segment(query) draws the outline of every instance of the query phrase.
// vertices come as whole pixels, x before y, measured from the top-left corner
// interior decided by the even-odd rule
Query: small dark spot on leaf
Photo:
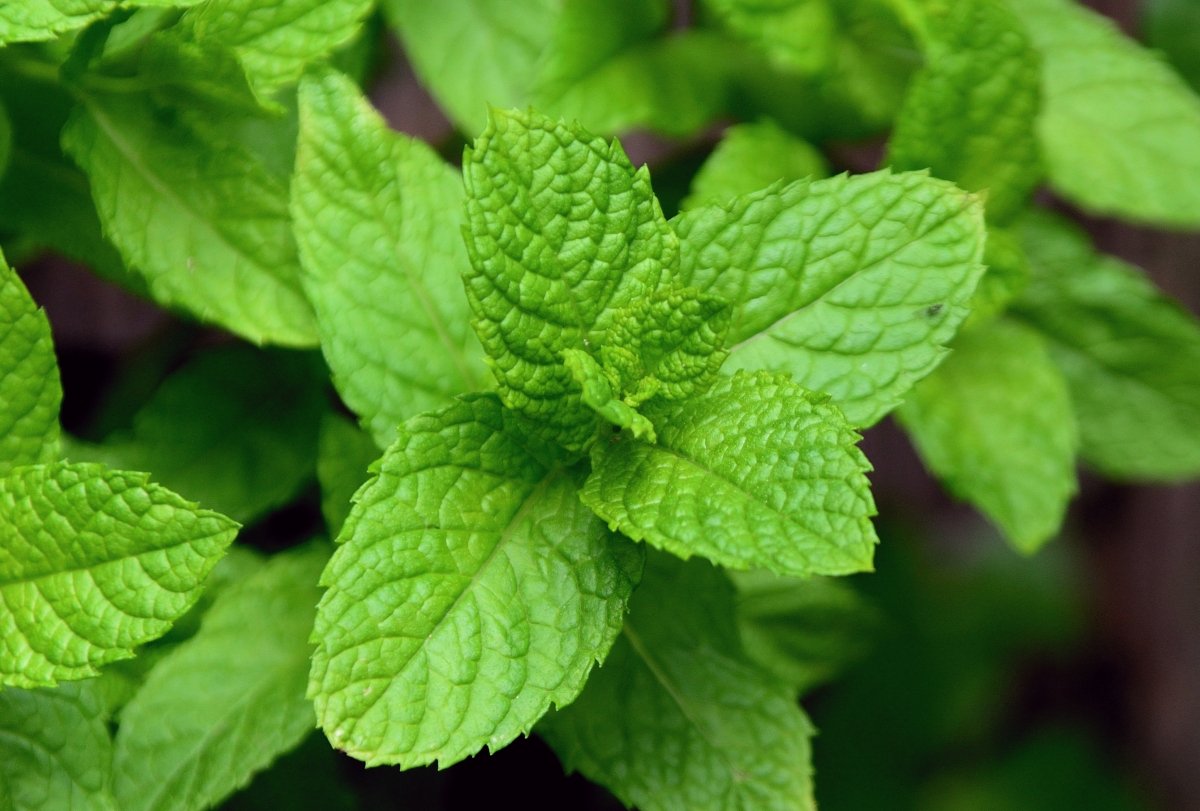
[[[940,303],[936,303],[927,307],[925,311],[926,316],[931,318],[937,316],[942,310],[944,305]]]

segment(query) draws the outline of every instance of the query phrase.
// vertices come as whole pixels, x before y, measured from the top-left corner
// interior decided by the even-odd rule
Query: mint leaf
[[[294,82],[303,73],[305,66],[320,59],[352,39],[374,4],[371,0],[277,0],[268,4],[257,0],[209,0],[193,7],[184,16],[179,25],[200,43],[210,42],[232,49],[244,67],[253,85],[261,90],[269,90]]]
[[[653,425],[632,406],[619,398],[617,392],[618,382],[584,350],[567,349],[563,354],[564,365],[581,389],[581,401],[614,426],[629,429],[635,438],[644,438],[651,442],[656,441]]]
[[[1085,461],[1110,477],[1145,480],[1176,480],[1200,474],[1200,378],[1200,321],[1162,293],[1137,269],[1114,258],[1094,253],[1085,235],[1056,219],[1030,217],[1021,222],[1020,234],[1034,272],[1029,285],[1014,306],[1016,314],[1047,338],[1051,354],[1067,381],[1080,430],[1081,454]]]
[[[1078,437],[1067,386],[1038,335],[1024,326],[1001,320],[959,335],[952,355],[936,371],[916,386],[897,413],[925,462],[951,492],[978,506],[1005,534],[1020,551],[1033,553],[1059,530],[1069,501],[1077,489],[1074,466]]]
[[[657,288],[678,262],[678,241],[663,217],[645,168],[635,171],[620,146],[532,113],[495,111],[490,123],[464,161],[467,202],[466,242],[472,265],[465,278],[475,326],[499,383],[499,392],[506,405],[539,422],[547,433],[570,449],[581,449],[595,432],[595,417],[582,405],[577,387],[560,359],[562,350],[601,346],[618,311]]]
[[[368,477],[368,466],[382,454],[369,434],[360,429],[348,420],[333,414],[327,414],[320,423],[316,468],[321,494],[321,510],[331,537],[338,535],[351,507],[351,498]]]
[[[706,0],[705,4],[725,27],[766,55],[776,67],[801,73],[815,73],[826,67],[832,58],[837,22],[836,17],[827,0]]]
[[[1200,171],[1200,98],[1158,57],[1122,35],[1111,21],[1069,0],[1010,0],[1010,7],[1019,16],[1043,60],[1043,107],[1037,131],[1052,185],[1064,195],[1091,211],[1180,228],[1200,228],[1200,186],[1191,181]]]
[[[313,474],[319,422],[325,409],[324,368],[316,357],[280,352],[267,353],[244,346],[220,348],[199,355],[167,379],[135,417],[131,432],[110,437],[90,456],[85,453],[68,454],[74,459],[101,461],[116,468],[153,471],[155,482],[245,523],[292,499]]]
[[[349,80],[330,71],[307,77],[300,88],[300,136],[291,205],[304,269],[304,284],[318,316],[324,353],[334,374],[334,382],[347,404],[364,419],[381,448],[391,443],[398,425],[413,414],[445,404],[455,395],[478,388],[484,375],[481,353],[470,328],[458,273],[468,266],[461,235],[462,190],[457,173],[424,144],[390,131]]]
[[[93,20],[105,14],[118,5],[117,0],[20,0],[16,2],[6,2],[0,6],[0,45],[18,42],[31,42],[54,39],[60,33],[83,27]]]
[[[96,680],[46,689],[32,690],[0,689],[0,808],[22,811],[26,809],[78,809],[82,811],[113,811],[117,808],[110,791],[112,745]]]
[[[971,312],[966,322],[967,327],[988,321],[1003,313],[1029,282],[1031,271],[1022,246],[1014,231],[993,226],[988,228],[984,259],[987,268],[979,283],[971,303]]]
[[[860,438],[826,397],[810,393],[783,376],[758,371],[720,380],[708,393],[647,412],[658,429],[658,445],[628,440],[596,443],[593,450],[593,470],[579,495],[585,503],[620,532],[684,558],[697,554],[732,568],[762,567],[785,575],[843,574],[870,569],[876,536],[869,517],[875,512],[865,474],[871,468],[855,444]]]
[[[62,392],[49,324],[44,312],[37,307],[18,276],[9,268],[0,253],[0,477],[6,474],[15,466],[50,461],[57,457],[59,441],[58,416]]]
[[[790,689],[756,668],[740,650],[733,621],[732,595],[728,581],[719,571],[699,561],[683,564],[658,555],[649,557],[645,579],[632,600],[630,615],[609,657],[574,703],[546,717],[538,727],[567,767],[609,788],[623,803],[648,811],[724,811],[729,808],[762,811],[810,811],[813,807],[809,739],[813,731]]]
[[[205,615],[198,634],[171,651],[152,669],[145,684],[122,711],[113,760],[114,794],[121,808],[130,811],[208,808],[248,782],[252,775],[301,742],[315,724],[312,706],[305,696],[311,648],[308,639],[320,593],[316,582],[329,553],[320,545],[313,545],[273,557],[253,574],[222,592]]]
[[[110,471],[93,464],[57,464],[16,468],[0,481],[0,600],[10,609],[0,616],[0,684],[28,687],[96,675],[98,666],[135,655],[132,649],[162,635],[198,599],[205,577],[236,535],[237,524],[215,513],[201,511],[168,490],[147,482],[147,474]]]
[[[405,51],[422,83],[431,89],[442,108],[463,132],[479,132],[485,125],[488,106],[521,106],[531,101],[530,92],[537,80],[539,64],[553,35],[561,4],[558,0],[537,0],[515,4],[505,0],[474,0],[464,3],[438,4],[420,0],[384,0],[383,9],[405,45]]]
[[[1173,66],[1194,90],[1200,90],[1200,6],[1191,0],[1150,0],[1145,4],[1144,19],[1144,32],[1150,46],[1166,55]]]
[[[807,142],[787,132],[768,118],[756,123],[735,125],[726,130],[722,139],[693,178],[690,193],[680,206],[685,210],[710,204],[727,202],[738,196],[759,190],[779,180],[790,181],[811,177],[821,177],[829,173],[826,161],[819,151]]]
[[[3,178],[8,166],[11,157],[12,147],[12,125],[4,106],[0,102],[0,178]]]
[[[803,579],[781,577],[765,571],[729,572],[736,587],[736,612],[738,631],[747,656],[760,667],[797,692],[806,692],[832,678],[847,665],[866,653],[871,647],[872,633],[879,620],[872,608],[841,579],[815,577]]]
[[[156,299],[165,304],[184,307],[201,319],[214,322],[252,341],[297,346],[315,345],[316,335],[312,312],[300,289],[299,268],[286,207],[287,190],[237,145],[207,143],[187,127],[163,123],[146,104],[126,98],[89,98],[69,122],[63,136],[64,147],[89,176],[97,208],[107,233],[132,267],[144,274]]]
[[[729,319],[729,307],[723,300],[702,294],[697,290],[665,287],[634,301],[616,314],[601,351],[605,367],[615,373],[628,402],[635,406],[654,397],[678,401],[702,393],[711,386],[727,356],[723,346]]]
[[[927,64],[915,76],[896,120],[889,146],[889,163],[897,169],[930,169],[932,173],[973,191],[986,191],[988,216],[999,222],[1016,214],[1042,176],[1034,130],[1040,102],[1040,61],[1016,15],[995,0],[962,0],[931,7],[926,14]]]
[[[671,221],[681,240],[681,283],[727,299],[734,305],[728,339],[734,368],[786,370],[804,387],[829,393],[854,426],[869,426],[893,408],[911,385],[935,368],[967,311],[967,305],[981,275],[985,233],[980,202],[949,184],[920,173],[877,173],[776,185],[728,203],[687,212]]]
[[[576,697],[594,663],[604,657],[619,631],[627,599],[641,568],[641,552],[612,533],[577,500],[578,472],[563,469],[542,449],[526,447],[511,415],[493,394],[463,397],[442,411],[411,418],[379,463],[376,476],[360,491],[321,583],[329,589],[320,604],[313,637],[317,643],[309,691],[316,704],[319,723],[335,746],[372,765],[393,763],[408,767],[436,762],[443,768],[484,748],[497,750],[525,732],[554,704],[564,705]]]

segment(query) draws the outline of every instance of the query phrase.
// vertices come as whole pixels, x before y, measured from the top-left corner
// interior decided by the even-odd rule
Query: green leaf
[[[809,739],[813,731],[790,689],[752,665],[738,646],[730,585],[719,571],[699,561],[683,564],[653,555],[648,561],[645,580],[636,593],[622,635],[576,702],[549,716],[538,726],[569,770],[577,771],[610,789],[623,803],[648,811],[809,811],[813,808]]]
[[[1002,320],[960,334],[951,357],[915,388],[897,413],[925,462],[951,492],[979,507],[1023,553],[1034,552],[1060,529],[1069,500],[1077,490],[1074,462],[1079,442],[1068,388],[1039,335],[1024,326]]]
[[[321,491],[321,509],[329,534],[334,537],[339,533],[351,507],[351,497],[368,478],[368,466],[382,454],[368,433],[360,429],[347,419],[328,413],[321,422],[318,443],[316,469]]]
[[[219,514],[199,510],[167,489],[148,483],[146,474],[110,471],[97,464],[57,464],[17,468],[0,481],[0,600],[8,609],[0,618],[0,684],[30,687],[96,675],[98,666],[135,655],[132,649],[162,635],[198,599],[205,578],[233,539],[238,526]]]
[[[1194,90],[1200,90],[1200,5],[1193,0],[1149,0],[1145,5],[1144,32],[1151,47],[1164,53],[1181,76],[1186,79]]]
[[[544,448],[527,447],[512,415],[493,394],[465,397],[440,412],[412,418],[378,465],[377,474],[359,493],[321,583],[329,588],[320,604],[313,638],[317,644],[309,690],[321,725],[335,746],[372,765],[392,763],[408,767],[434,762],[443,768],[486,747],[494,751],[525,732],[554,704],[564,705],[576,697],[594,663],[603,658],[618,633],[628,597],[641,568],[641,551],[608,531],[577,499],[578,470],[563,470]]]
[[[570,449],[582,448],[595,432],[595,416],[581,404],[579,390],[561,361],[563,350],[604,346],[606,331],[620,310],[638,298],[657,289],[678,264],[678,241],[662,215],[645,167],[635,171],[620,146],[532,113],[494,111],[492,121],[463,161],[468,200],[466,238],[471,267],[465,278],[476,330],[488,354],[505,404],[538,422],[548,434]]]
[[[534,0],[515,4],[507,0],[473,0],[451,3],[430,3],[425,0],[384,0],[383,9],[405,45],[405,51],[422,83],[428,88],[459,129],[470,134],[484,129],[488,106],[522,106],[531,101],[530,93],[536,82],[541,59],[554,34],[561,0]]]
[[[979,283],[971,303],[971,312],[964,326],[966,328],[986,322],[1003,313],[1027,285],[1031,274],[1028,260],[1018,238],[1012,230],[989,226],[987,233],[984,261],[987,268]]]
[[[479,388],[485,374],[480,349],[470,328],[459,273],[468,266],[461,235],[463,193],[457,173],[424,144],[390,131],[349,80],[330,71],[307,77],[300,88],[301,130],[291,202],[307,291],[317,313],[324,351],[343,399],[365,421],[381,448],[390,444],[400,423],[417,413],[444,405],[455,395]]]
[[[994,0],[939,1],[927,3],[927,64],[914,78],[898,116],[889,145],[889,164],[898,169],[930,169],[932,173],[972,191],[986,191],[988,217],[1000,222],[1018,212],[1041,177],[1037,142],[1034,132],[1040,98],[1040,61],[1015,14]]]
[[[756,123],[735,125],[726,130],[722,139],[693,178],[690,193],[680,207],[686,210],[711,204],[727,202],[738,196],[759,190],[779,180],[790,181],[811,177],[824,177],[828,172],[826,161],[819,151],[807,142],[787,132],[768,118]]]
[[[0,808],[15,811],[30,809],[70,809],[74,811],[113,811],[117,808],[110,791],[112,745],[96,681],[66,684],[53,689],[25,690],[0,689]]]
[[[628,403],[621,400],[615,390],[616,380],[584,350],[569,349],[563,351],[563,363],[580,388],[582,402],[614,426],[629,429],[634,437],[652,442],[657,441],[653,424]]]
[[[71,458],[99,460],[115,468],[152,471],[157,483],[244,523],[288,502],[313,475],[319,423],[325,408],[324,367],[312,356],[278,352],[265,353],[242,345],[204,352],[168,378],[136,415],[130,433],[109,437],[93,457],[77,452]]]
[[[373,5],[373,0],[277,0],[267,3],[257,0],[208,0],[193,7],[184,16],[179,24],[199,42],[207,42],[231,48],[237,55],[253,85],[261,90],[270,90],[297,81],[306,66],[320,59],[351,40],[358,31]]]
[[[908,389],[943,359],[945,347],[967,314],[967,305],[981,275],[985,233],[980,201],[948,183],[922,174],[880,172],[773,186],[728,203],[687,212],[671,221],[682,242],[681,283],[727,299],[734,306],[729,334],[732,364],[735,368],[786,370],[805,388],[829,393],[854,426],[869,426],[895,407]]]
[[[634,301],[617,313],[600,352],[605,368],[616,375],[622,393],[630,404],[635,406],[654,397],[670,400],[680,400],[705,392],[712,384],[728,354],[723,347],[729,320],[729,306],[722,299],[705,295],[694,289],[664,287]]]
[[[843,580],[820,577],[801,579],[781,577],[765,571],[729,572],[737,589],[736,610],[738,629],[747,656],[760,667],[797,692],[806,692],[827,681],[870,649],[874,629],[879,620],[875,612]]]
[[[707,0],[704,4],[734,34],[750,43],[768,57],[776,66],[801,73],[814,73],[824,69],[833,57],[837,20],[828,0]]]
[[[58,456],[60,432],[58,418],[62,392],[49,323],[43,310],[39,309],[15,272],[9,268],[0,253],[0,477],[16,466],[52,461]]]
[[[114,792],[121,808],[130,811],[207,809],[241,786],[280,755],[298,745],[315,725],[312,706],[305,696],[311,646],[307,643],[320,593],[316,582],[329,553],[321,544],[275,556],[253,574],[222,592],[204,617],[198,634],[166,655],[151,672],[145,684],[123,710],[113,758]]]
[[[869,570],[876,537],[869,517],[875,512],[866,477],[871,465],[855,446],[859,436],[827,398],[806,391],[783,376],[758,371],[721,379],[709,393],[647,411],[658,430],[658,445],[628,440],[597,443],[593,450],[593,470],[579,497],[621,533],[685,558],[695,554],[732,568],[762,567],[785,575],[840,574]]]
[[[1200,340],[1200,321],[1162,293],[1137,269],[1114,258],[1094,253],[1086,236],[1061,222],[1047,217],[1022,221],[1020,232],[1033,269],[1033,278],[1015,307],[1015,313],[1047,338],[1051,354],[1066,378],[1079,426],[1082,459],[1108,476],[1138,480],[1176,480],[1200,474]]]
[[[18,42],[33,42],[53,39],[60,33],[83,27],[93,20],[107,13],[118,5],[117,0],[18,0],[0,4],[0,45]]]
[[[1200,100],[1160,58],[1122,35],[1111,21],[1074,2],[1063,0],[1009,0],[1010,7],[1020,18],[1043,59],[1043,109],[1037,130],[1050,180],[1058,191],[1090,211],[1179,228],[1200,228],[1200,186],[1192,181],[1200,172]]]
[[[184,125],[164,123],[146,103],[130,98],[89,98],[69,122],[63,136],[64,147],[89,176],[97,209],[108,235],[132,267],[144,275],[155,298],[165,304],[183,307],[203,320],[214,322],[256,343],[269,342],[293,346],[311,346],[317,342],[313,314],[301,291],[299,266],[286,207],[287,189],[236,144],[209,142]]]
[[[0,104],[0,179],[6,173],[12,153],[12,127],[11,122],[3,104]]]

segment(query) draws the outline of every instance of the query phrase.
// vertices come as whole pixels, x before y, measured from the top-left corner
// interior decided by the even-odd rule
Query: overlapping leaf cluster
[[[1027,551],[1056,534],[1075,486],[1075,457],[1116,478],[1175,479],[1200,473],[1200,326],[1129,266],[1094,252],[1084,236],[1029,204],[1042,181],[1087,210],[1174,227],[1200,226],[1200,205],[1186,170],[1200,165],[1200,100],[1161,62],[1068,0],[781,0],[703,0],[686,27],[665,0],[384,1],[382,11],[428,90],[472,143],[459,171],[427,144],[391,131],[354,82],[377,55],[370,0],[25,0],[0,7],[0,241],[19,262],[49,246],[163,306],[256,344],[320,351],[337,394],[364,430],[332,409],[317,355],[237,346],[201,352],[173,373],[124,428],[94,445],[58,436],[59,383],[47,323],[7,265],[0,273],[0,807],[201,808],[217,803],[319,725],[333,745],[371,764],[448,765],[537,729],[571,767],[644,809],[811,808],[810,726],[794,694],[831,673],[840,654],[803,655],[821,635],[795,617],[853,601],[829,581],[790,579],[871,569],[874,508],[857,434],[895,410],[930,468]],[[735,117],[669,220],[649,180],[608,134],[635,127],[684,136],[723,116]],[[294,500],[315,475],[334,553],[317,541],[269,558],[230,545],[236,525],[171,491],[249,523]],[[886,170],[833,177],[817,144],[890,128]]]

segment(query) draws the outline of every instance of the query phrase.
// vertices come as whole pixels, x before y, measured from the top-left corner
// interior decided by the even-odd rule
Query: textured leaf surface
[[[634,301],[616,314],[601,351],[605,367],[616,374],[620,389],[630,403],[636,405],[655,397],[678,400],[702,393],[710,387],[727,356],[724,343],[729,321],[729,307],[722,299],[702,294],[694,289],[664,287]]]
[[[57,457],[59,437],[58,416],[62,393],[49,323],[44,313],[32,300],[20,279],[0,254],[0,477],[16,466],[50,461]]]
[[[1095,254],[1084,235],[1056,220],[1027,218],[1022,224],[1021,235],[1033,269],[1033,279],[1015,305],[1017,314],[1047,338],[1052,356],[1066,378],[1079,426],[1083,459],[1107,475],[1122,478],[1158,480],[1180,479],[1200,473],[1200,321],[1162,293],[1137,269],[1111,257]]]
[[[829,393],[853,425],[871,425],[895,406],[912,384],[935,368],[967,311],[967,305],[983,270],[984,227],[980,202],[949,184],[920,173],[877,173],[776,186],[735,199],[730,204],[689,211],[671,221],[682,241],[681,282],[727,299],[734,306],[729,334],[732,367],[786,370],[804,387]]]
[[[117,468],[152,471],[157,483],[245,523],[286,502],[313,476],[319,423],[326,406],[323,365],[314,357],[280,352],[266,353],[243,346],[218,349],[199,356],[168,378],[135,417],[132,432],[107,439],[94,458],[71,453],[71,459],[94,459]]]
[[[68,809],[72,811],[115,811],[117,807],[110,792],[110,770],[112,746],[96,681],[66,684],[53,689],[23,690],[11,688],[0,690],[0,808],[15,811],[30,809]]]
[[[972,503],[994,521],[1019,550],[1033,552],[1059,530],[1070,499],[1077,489],[1074,466],[1078,436],[1068,388],[1041,338],[1030,329],[1004,320],[959,335],[952,355],[936,371],[916,386],[898,414],[925,463],[953,493]]]
[[[237,55],[252,82],[263,89],[270,89],[295,81],[307,65],[328,54],[353,38],[373,5],[372,0],[278,0],[266,4],[259,0],[208,0],[188,10],[181,22],[199,42],[208,41],[231,48]]]
[[[301,128],[292,206],[304,270],[304,284],[316,310],[324,351],[342,397],[370,428],[381,448],[390,444],[400,423],[417,413],[443,405],[455,395],[479,388],[485,375],[480,349],[468,322],[468,310],[459,275],[468,265],[460,231],[463,193],[457,173],[424,144],[390,131],[349,80],[329,71],[305,80],[301,87]]]
[[[198,634],[166,655],[152,670],[146,682],[122,712],[113,761],[114,793],[121,808],[130,811],[207,809],[250,780],[250,776],[299,743],[314,726],[314,710],[305,695],[311,648],[308,640],[320,592],[316,582],[329,553],[322,545],[315,545],[276,556],[250,576],[222,592],[204,617]]]
[[[106,13],[117,5],[116,0],[17,0],[0,4],[0,44],[47,40],[52,39],[60,33],[82,27]]]
[[[1040,62],[1016,15],[994,0],[961,0],[957,2],[932,4],[928,14],[927,64],[914,78],[898,116],[889,145],[889,162],[897,169],[930,169],[933,174],[973,191],[986,191],[987,213],[994,220],[1006,219],[1019,209],[1042,175],[1034,126],[1039,112]]]
[[[590,679],[583,693],[572,705],[547,717],[537,730],[547,738],[566,766],[609,788],[624,803],[649,811],[797,811],[813,809],[809,744],[812,729],[789,688],[757,669],[739,649],[729,582],[719,571],[698,560],[684,564],[662,557],[654,567],[648,564],[646,578],[634,596],[623,632],[603,666]]]
[[[778,576],[762,570],[729,573],[737,589],[736,608],[738,630],[748,657],[759,666],[798,692],[804,692],[831,679],[848,664],[868,652],[874,640],[872,633],[879,619],[871,607],[841,579],[819,577],[800,579]]]
[[[716,17],[733,33],[767,55],[778,66],[801,73],[814,73],[826,67],[833,55],[837,22],[836,15],[827,0],[706,0],[703,4],[711,8]]]
[[[780,180],[789,182],[809,177],[822,177],[828,173],[827,163],[819,151],[809,143],[789,133],[769,119],[757,123],[735,125],[726,130],[720,142],[693,178],[691,191],[680,207],[687,209],[729,201],[738,196],[754,192]]]
[[[147,482],[147,474],[108,471],[98,464],[58,464],[18,468],[0,481],[0,606],[0,683],[19,686],[34,686],[95,675],[100,665],[134,655],[131,649],[163,634],[198,598],[205,578],[236,534],[236,524],[217,514],[200,510],[169,491]]]
[[[1193,181],[1200,172],[1200,99],[1160,58],[1122,35],[1111,21],[1069,0],[1009,0],[1010,6],[1023,22],[1043,61],[1043,109],[1037,132],[1051,181],[1061,193],[1090,210],[1175,227],[1200,228],[1200,186]]]
[[[145,103],[128,98],[91,99],[70,121],[63,135],[64,147],[89,176],[96,205],[106,232],[131,266],[145,276],[156,299],[162,303],[185,308],[203,320],[214,322],[252,341],[305,347],[317,343],[314,318],[300,287],[300,274],[287,209],[287,188],[245,152],[231,144],[210,144],[185,126],[164,124]]]
[[[335,746],[371,764],[394,763],[407,767],[435,762],[444,767],[484,748],[498,749],[529,729],[553,703],[561,706],[576,697],[594,662],[603,658],[620,629],[627,598],[642,566],[640,550],[610,532],[576,497],[577,474],[558,468],[538,450],[524,446],[507,413],[492,394],[464,398],[440,412],[411,419],[382,459],[376,476],[361,492],[338,540],[342,541],[321,581],[329,589],[320,604],[314,634],[317,644],[310,686],[320,723]]]
[[[630,440],[597,443],[593,451],[593,471],[580,494],[586,504],[622,533],[685,558],[695,554],[734,568],[762,567],[785,575],[843,574],[870,569],[876,536],[870,520],[874,507],[865,473],[871,467],[855,445],[859,437],[826,398],[806,391],[783,376],[762,372],[721,379],[707,394],[648,412],[658,431],[657,446]]]
[[[342,417],[328,413],[321,422],[316,467],[321,493],[321,509],[330,537],[337,536],[351,508],[351,497],[368,478],[368,466],[382,454],[369,434]]]
[[[565,446],[579,449],[595,432],[595,418],[580,402],[578,388],[560,360],[561,351],[601,346],[617,311],[657,288],[678,262],[678,241],[661,213],[645,168],[635,171],[620,146],[532,113],[498,111],[465,160],[464,172],[468,195],[466,239],[472,267],[466,278],[467,293],[475,317],[474,326],[489,356],[505,404],[538,421]]]
[[[539,62],[554,35],[560,0],[537,0],[515,4],[507,0],[469,0],[452,3],[430,3],[425,0],[386,0],[384,7],[394,28],[398,31],[418,75],[461,130],[474,134],[484,128],[488,106],[521,106],[530,102],[530,92],[537,81]]]

